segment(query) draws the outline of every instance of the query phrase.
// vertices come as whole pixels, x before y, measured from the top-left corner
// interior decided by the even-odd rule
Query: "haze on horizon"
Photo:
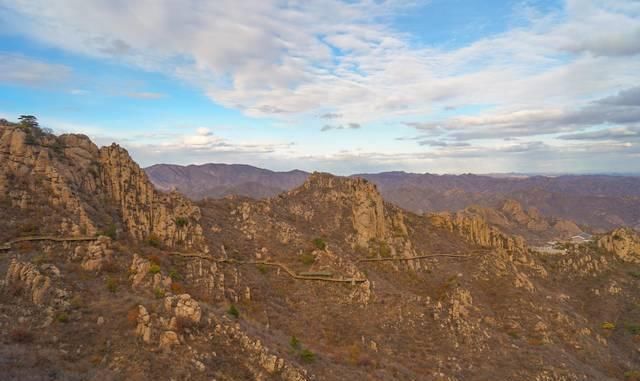
[[[132,1],[124,3],[106,0],[0,0],[0,117],[15,121],[20,114],[36,114],[43,124],[58,132],[83,132],[102,145],[117,141],[143,166],[159,163],[244,163],[276,170],[316,170],[342,174],[396,170],[439,173],[560,173],[640,173],[640,2],[631,0],[423,1],[386,0],[338,1]]]

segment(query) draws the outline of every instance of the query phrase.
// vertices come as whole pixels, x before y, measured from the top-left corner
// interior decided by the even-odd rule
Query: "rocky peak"
[[[0,161],[4,163],[0,170],[0,200],[23,210],[61,207],[65,211],[63,215],[52,213],[46,227],[59,235],[92,235],[111,224],[120,226],[133,237],[139,239],[155,238],[169,246],[183,245],[190,246],[203,246],[202,230],[199,224],[200,212],[198,208],[178,194],[163,194],[156,191],[144,172],[132,159],[126,150],[116,144],[106,147],[98,148],[86,135],[68,134],[57,136],[44,132],[38,128],[11,124],[0,126]]]
[[[356,243],[365,247],[371,239],[383,239],[385,235],[385,211],[383,199],[374,184],[365,179],[340,177],[324,173],[316,173],[311,174],[302,186],[288,193],[295,195],[308,192],[315,202],[333,203],[342,208],[350,208],[353,225],[356,235]]]

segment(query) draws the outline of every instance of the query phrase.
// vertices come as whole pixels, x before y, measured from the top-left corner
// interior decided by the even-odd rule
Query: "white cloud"
[[[146,92],[142,91],[144,92],[130,92],[125,94],[127,97],[137,99],[150,100],[159,99],[165,97],[166,95],[162,93],[154,92]]]
[[[197,131],[197,135],[202,136],[208,136],[212,134],[212,133],[209,128],[201,127],[199,128],[197,128],[196,133]]]
[[[52,85],[62,82],[71,77],[72,69],[68,66],[50,63],[25,57],[21,55],[0,52],[0,82],[38,87]]]
[[[7,1],[4,5],[26,18],[14,26],[36,38],[71,51],[116,60],[178,76],[194,83],[215,101],[228,107],[240,108],[248,115],[290,117],[328,107],[347,120],[370,121],[402,115],[425,115],[432,111],[432,107],[446,101],[458,104],[479,103],[514,106],[566,105],[578,98],[619,90],[640,72],[639,7],[626,1],[569,1],[564,12],[544,15],[526,13],[525,25],[454,50],[412,46],[403,34],[394,32],[391,26],[382,22],[408,5],[400,1],[374,2],[311,1],[289,4],[273,1],[170,1],[140,0],[123,7],[111,1],[53,0]],[[341,49],[341,55],[334,54],[335,48]]]

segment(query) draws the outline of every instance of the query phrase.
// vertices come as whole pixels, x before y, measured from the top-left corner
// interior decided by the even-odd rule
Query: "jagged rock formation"
[[[27,262],[23,262],[12,259],[7,270],[5,279],[0,291],[13,296],[13,297],[20,296],[41,309],[45,318],[40,325],[43,327],[49,327],[57,316],[66,316],[66,312],[71,308],[72,293],[63,288],[57,286],[56,281],[60,276],[60,271],[56,266],[45,264],[38,269],[34,264]]]
[[[85,135],[62,135],[58,137],[43,133],[36,128],[13,125],[0,126],[0,162],[4,163],[0,169],[0,201],[16,209],[38,211],[51,215],[40,217],[51,221],[42,226],[59,234],[76,235],[93,235],[101,229],[115,229],[119,226],[133,237],[140,240],[151,238],[169,246],[202,247],[202,229],[199,224],[200,210],[183,197],[175,193],[163,194],[157,192],[144,173],[123,148],[115,145],[98,149]],[[64,216],[60,216],[46,208],[65,210]]]
[[[176,296],[169,296],[165,298],[164,303],[165,310],[174,314],[176,318],[190,323],[191,324],[198,324],[200,321],[202,313],[199,305],[197,301],[193,300],[189,294],[184,294]]]
[[[351,211],[350,221],[352,221],[352,227],[355,232],[355,242],[365,247],[371,240],[384,239],[385,233],[385,218],[383,200],[373,184],[363,179],[348,180],[323,173],[313,173],[301,187],[289,192],[289,196],[294,196],[307,192],[312,192],[312,198],[321,203],[336,204],[347,204]],[[299,208],[299,213],[310,213],[309,209]]]
[[[202,229],[198,223],[200,216],[200,210],[177,193],[160,194],[156,191],[144,172],[130,157],[127,151],[117,145],[100,148],[100,161],[102,165],[101,180],[107,193],[120,208],[123,220],[128,232],[138,239],[147,239],[151,235],[155,235],[167,245],[172,246],[183,244],[189,247],[198,247],[202,242]]]
[[[483,206],[475,205],[467,207],[463,212],[467,215],[476,215],[482,218],[490,225],[498,228],[504,233],[511,235],[519,235],[526,239],[528,243],[540,245],[552,240],[564,240],[583,232],[573,221],[554,218],[548,218],[544,216],[535,208],[531,207],[526,209],[518,202],[514,200],[508,199],[499,208],[492,208]]]
[[[631,229],[620,228],[600,237],[597,242],[598,246],[613,253],[626,262],[640,263],[640,235]]]
[[[482,217],[462,211],[455,213],[444,212],[429,215],[428,217],[434,225],[447,229],[452,232],[456,232],[471,242],[486,247],[516,251],[525,251],[526,249],[523,237],[506,235],[496,228],[489,225]]]

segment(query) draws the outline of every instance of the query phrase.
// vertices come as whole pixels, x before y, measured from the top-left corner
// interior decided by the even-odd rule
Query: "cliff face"
[[[386,230],[384,202],[375,185],[363,179],[342,178],[323,173],[313,173],[301,187],[289,192],[290,195],[298,195],[307,194],[309,199],[317,200],[335,211],[344,210],[348,216],[355,234],[355,241],[358,245],[365,246],[372,240],[381,240],[385,238]]]
[[[597,242],[598,246],[608,251],[613,253],[626,262],[640,263],[640,238],[636,232],[631,229],[625,228],[619,228],[601,237]]]
[[[99,149],[85,135],[62,135],[58,137],[42,132],[38,129],[10,125],[0,127],[0,160],[3,164],[0,168],[0,202],[10,208],[16,208],[23,211],[4,222],[24,225],[23,219],[30,217],[39,221],[42,225],[33,227],[32,231],[10,232],[6,234],[44,232],[65,235],[93,235],[110,226],[119,227],[138,240],[155,237],[164,244],[171,246],[182,244],[189,246],[200,246],[202,242],[202,230],[198,222],[200,218],[200,210],[178,194],[161,194],[155,191],[145,174],[124,149],[116,145]]]
[[[156,191],[144,172],[130,157],[126,150],[114,144],[108,147],[101,148],[99,152],[99,158],[102,170],[100,176],[103,189],[118,206],[124,223],[129,233],[138,239],[144,239],[153,234],[169,246],[184,244],[188,246],[200,246],[202,242],[202,229],[198,222],[201,216],[200,210],[189,201],[177,193],[162,194]]]

